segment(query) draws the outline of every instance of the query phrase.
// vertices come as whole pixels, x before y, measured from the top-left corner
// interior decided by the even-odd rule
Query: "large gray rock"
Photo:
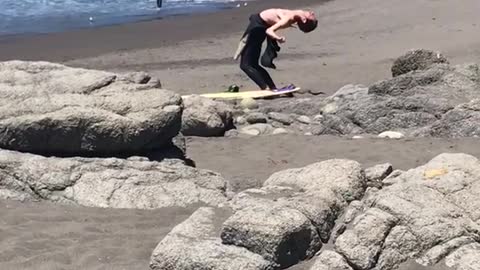
[[[0,63],[0,148],[39,153],[53,153],[63,155],[109,155],[121,153],[133,153],[160,149],[170,142],[172,137],[177,135],[181,126],[182,100],[180,96],[172,92],[160,89],[158,81],[150,80],[149,76],[131,75],[118,75],[107,72],[66,67],[62,65],[43,62],[10,61]]]
[[[394,77],[413,71],[426,69],[435,64],[442,63],[447,63],[448,65],[448,60],[444,56],[438,52],[434,52],[429,50],[420,49],[407,52],[406,54],[399,57],[395,60],[391,69],[393,78]]]
[[[150,269],[155,270],[264,270],[273,270],[273,266],[259,255],[251,252],[244,248],[222,244],[218,237],[219,225],[225,218],[224,210],[220,210],[206,207],[201,207],[186,220],[172,229],[172,230],[156,247],[151,256],[150,265]]]
[[[128,208],[137,208],[148,209],[175,206],[186,206],[200,204],[205,204],[217,206],[226,204],[227,182],[219,174],[205,170],[201,170],[187,166],[180,161],[173,161],[153,162],[140,157],[127,159],[107,158],[48,158],[31,154],[26,154],[4,150],[0,150],[0,199],[15,199],[24,200],[28,199],[45,200],[63,203],[97,207]]]
[[[206,137],[213,136],[223,136],[226,130],[230,129],[233,125],[233,107],[225,103],[213,100],[208,98],[194,95],[183,98],[185,108],[182,117],[182,127],[181,132],[187,136],[202,136]]]
[[[478,105],[472,100],[480,98],[480,69],[478,65],[472,64],[453,66],[445,64],[435,64],[423,70],[417,70],[383,81],[378,82],[370,86],[367,91],[359,86],[350,85],[343,88],[333,95],[325,99],[321,106],[324,117],[321,123],[323,127],[322,134],[335,134],[330,131],[334,131],[340,134],[356,134],[363,133],[378,134],[390,130],[401,132],[407,136],[433,136],[452,137],[479,136],[480,132],[474,124],[478,117],[474,108]]]
[[[361,211],[334,243],[335,250],[340,254],[356,269],[394,270],[404,262],[414,260],[423,265],[430,266],[445,262],[454,269],[478,269],[478,241],[480,237],[480,205],[477,198],[480,191],[480,161],[475,157],[463,154],[441,154],[423,166],[398,174],[393,174],[387,178],[389,185],[367,193],[363,199]]]
[[[225,222],[222,237],[225,242],[246,247],[283,267],[312,256],[312,250],[317,250],[321,245],[320,241],[327,243],[337,218],[350,201],[361,198],[365,190],[365,176],[359,163],[348,160],[335,159],[317,163],[301,168],[286,170],[272,174],[265,182],[261,188],[246,190],[238,194],[231,200],[230,205],[236,212],[230,219]],[[291,248],[297,248],[293,251],[284,248],[285,238],[292,242]],[[315,234],[311,235],[312,227]]]
[[[222,243],[244,247],[253,252],[259,254],[279,267],[285,268],[297,263],[301,260],[311,258],[320,249],[321,245],[320,239],[315,228],[307,217],[297,210],[283,207],[272,207],[269,205],[259,205],[245,208],[238,211],[225,221],[221,235]]]

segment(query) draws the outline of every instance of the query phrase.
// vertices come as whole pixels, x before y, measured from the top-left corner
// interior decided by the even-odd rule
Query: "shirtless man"
[[[291,27],[296,24],[299,29],[306,33],[313,31],[317,26],[317,20],[313,11],[279,9],[268,9],[250,16],[250,23],[242,38],[241,45],[235,57],[241,56],[240,67],[262,90],[268,89],[273,90],[278,89],[267,71],[259,65],[259,60],[261,52],[262,43],[267,39],[267,47],[262,57],[261,62],[263,66],[271,68],[276,68],[273,61],[280,49],[277,42],[282,43],[286,41],[285,37],[279,36],[276,32],[277,30]]]

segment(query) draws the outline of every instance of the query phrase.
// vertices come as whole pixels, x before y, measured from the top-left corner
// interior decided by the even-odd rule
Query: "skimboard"
[[[250,98],[257,99],[262,98],[273,97],[296,92],[302,89],[299,87],[292,88],[275,90],[258,90],[250,91],[228,92],[222,92],[212,93],[200,94],[200,96],[215,99],[239,99]]]

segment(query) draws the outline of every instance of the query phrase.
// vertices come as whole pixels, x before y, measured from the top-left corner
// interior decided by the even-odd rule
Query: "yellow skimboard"
[[[251,98],[255,99],[262,98],[278,96],[282,95],[297,92],[302,88],[296,87],[296,88],[285,90],[276,91],[266,90],[245,91],[233,92],[222,92],[212,93],[200,94],[200,96],[215,99],[238,99]],[[181,97],[186,97],[185,95]]]

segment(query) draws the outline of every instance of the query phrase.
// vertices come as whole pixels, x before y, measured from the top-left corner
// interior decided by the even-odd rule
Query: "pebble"
[[[265,114],[257,112],[256,112],[248,114],[245,118],[247,123],[248,122],[250,124],[263,123],[267,123],[267,117]]]
[[[270,112],[269,114],[268,112],[268,117],[273,120],[277,122],[281,123],[285,125],[290,125],[293,121],[291,116],[290,118],[290,115],[282,113],[274,112]]]
[[[377,136],[380,138],[400,139],[405,137],[405,135],[403,133],[394,131],[386,131],[381,133]]]
[[[277,129],[273,130],[272,134],[276,135],[279,134],[285,134],[289,132],[285,129],[283,128],[275,128]]]
[[[299,121],[301,123],[305,124],[309,124],[311,123],[311,119],[307,116],[303,115],[301,117],[300,115],[297,119],[297,121]]]
[[[247,121],[246,121],[245,117],[241,116],[240,116],[236,118],[236,123],[240,125],[246,124]]]
[[[245,98],[241,100],[240,105],[242,108],[246,109],[250,109],[250,110],[259,108],[258,107],[258,103],[252,98]]]

